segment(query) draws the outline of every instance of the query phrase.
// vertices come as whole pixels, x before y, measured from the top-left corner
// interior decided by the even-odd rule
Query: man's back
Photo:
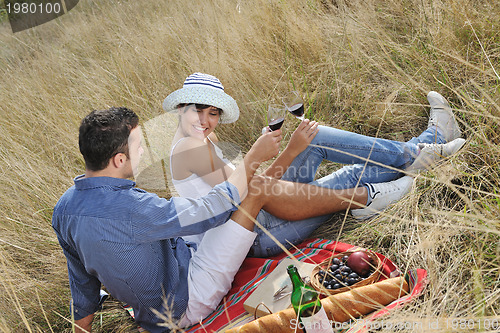
[[[167,201],[135,188],[133,182],[129,180],[105,177],[75,179],[75,186],[70,188],[60,199],[54,210],[53,225],[68,260],[70,283],[75,310],[83,317],[96,311],[99,301],[99,292],[102,282],[113,296],[133,306],[139,322],[153,323],[159,321],[149,308],[163,311],[161,295],[166,294],[170,301],[175,297],[175,311],[183,312],[187,303],[187,282],[187,269],[191,251],[180,238],[147,241],[145,235],[150,233],[148,222],[136,217],[137,212],[152,204],[165,204]]]

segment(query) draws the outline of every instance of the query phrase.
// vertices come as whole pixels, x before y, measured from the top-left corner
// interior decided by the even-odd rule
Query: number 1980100
[[[32,3],[18,3],[16,2],[12,3],[8,2],[4,5],[6,5],[6,9],[9,14],[35,14],[48,13],[46,14],[56,13],[56,14],[60,13],[62,8],[60,3],[44,3],[46,4],[38,3],[40,4]]]

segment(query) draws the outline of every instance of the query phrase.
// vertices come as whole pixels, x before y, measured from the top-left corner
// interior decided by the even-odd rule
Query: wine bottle
[[[322,307],[318,294],[315,289],[304,283],[301,278],[296,267],[293,265],[289,265],[287,271],[292,282],[293,289],[291,296],[291,302],[296,314],[298,315],[299,320],[302,324],[304,329],[307,333],[333,333],[333,329],[324,309]]]

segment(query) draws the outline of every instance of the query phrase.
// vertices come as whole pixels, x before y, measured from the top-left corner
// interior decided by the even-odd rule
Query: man
[[[236,207],[245,197],[244,206],[251,212],[257,212],[263,207],[277,213],[302,218],[326,214],[346,209],[349,205],[354,208],[365,207],[369,192],[369,187],[344,190],[330,190],[313,186],[254,176],[258,165],[278,154],[281,137],[281,130],[264,134],[257,140],[228,180],[216,186],[205,196],[199,199],[180,198],[164,199],[135,187],[135,183],[127,178],[133,177],[143,151],[138,116],[127,108],[111,108],[106,110],[94,111],[83,119],[79,131],[79,146],[86,165],[85,174],[75,178],[75,183],[60,199],[54,209],[52,224],[67,260],[75,325],[90,332],[94,312],[98,310],[101,302],[100,293],[101,283],[116,298],[133,306],[137,323],[152,333],[168,331],[168,324],[162,324],[158,314],[171,316],[171,325],[183,327],[196,323],[213,311],[230,288],[233,279],[255,238],[253,220]],[[377,196],[388,204],[398,199],[409,191],[412,181],[408,176],[374,189],[383,191]],[[184,241],[182,236],[195,234],[206,232],[201,243],[196,247]]]

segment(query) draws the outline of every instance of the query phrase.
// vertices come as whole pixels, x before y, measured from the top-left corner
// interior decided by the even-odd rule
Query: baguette
[[[388,304],[397,299],[405,295],[409,292],[409,287],[403,277],[396,277],[357,288],[344,292],[330,296],[321,300],[322,305],[328,317],[331,321],[342,322],[365,315]],[[304,332],[298,326],[297,316],[292,307],[285,310],[259,318],[251,322],[236,328],[226,331],[226,333],[256,333],[260,332],[273,333],[285,333]]]
[[[409,287],[403,277],[396,277],[368,285],[353,289],[347,292],[340,293],[329,297],[322,300],[322,304],[329,319],[338,322],[344,322],[350,319],[358,318],[380,308],[409,293]]]
[[[297,330],[294,329],[298,322],[297,316],[293,308],[290,308],[271,314],[259,318],[251,322],[235,328],[224,332],[229,333],[255,333],[259,332],[272,333],[278,333],[303,332],[303,330],[297,328]]]

